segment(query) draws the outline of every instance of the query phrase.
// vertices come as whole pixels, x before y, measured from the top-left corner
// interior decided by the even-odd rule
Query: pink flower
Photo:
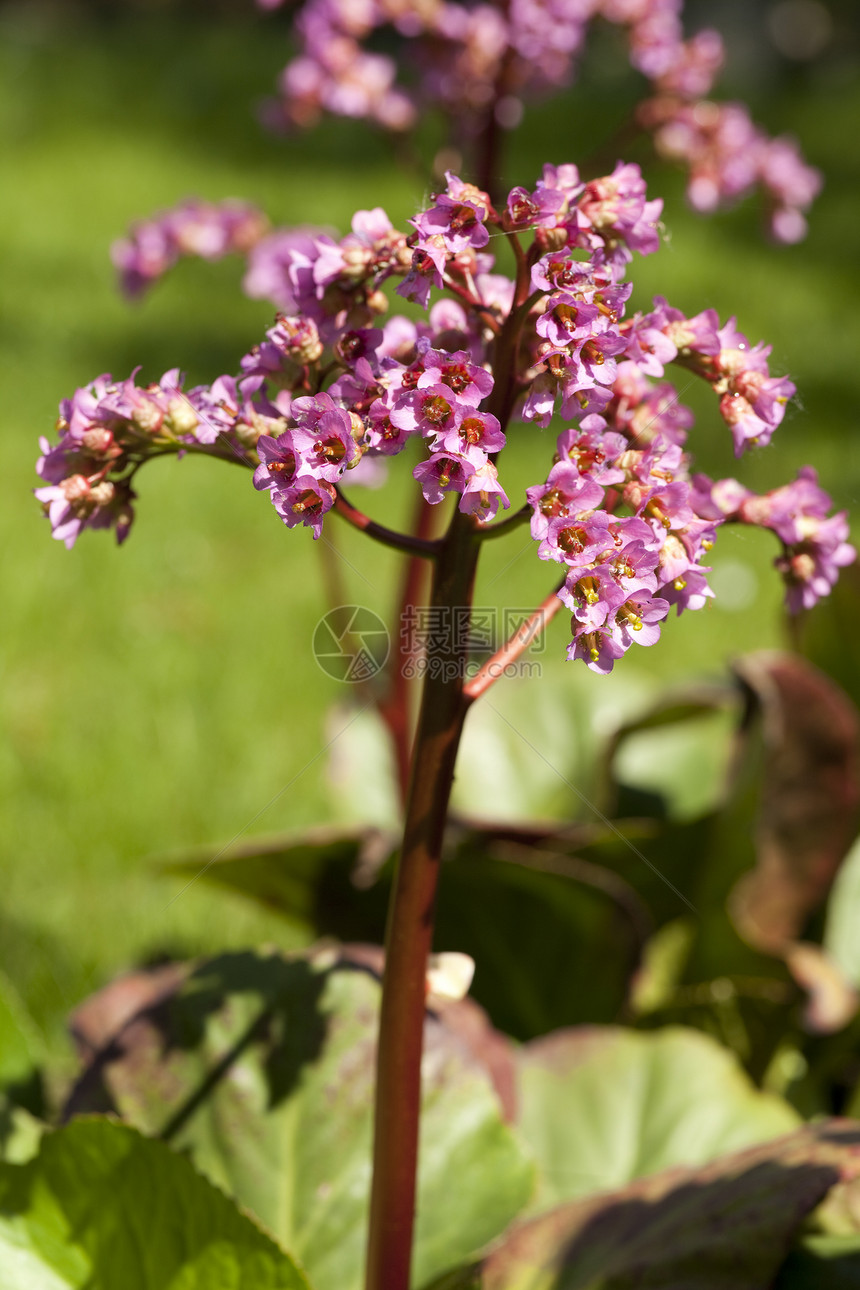
[[[481,520],[487,520],[496,516],[500,505],[506,510],[510,505],[508,497],[499,481],[496,468],[491,461],[485,461],[474,469],[467,479],[459,505],[459,510],[476,515]]]
[[[325,480],[308,475],[299,475],[288,487],[272,491],[272,500],[276,510],[289,529],[299,524],[312,528],[314,539],[321,537],[323,517],[335,502],[336,494],[333,485]]]
[[[437,452],[414,468],[413,476],[421,485],[424,496],[428,503],[436,505],[441,502],[448,491],[462,493],[470,476],[474,473],[475,467],[467,458],[444,452]]]

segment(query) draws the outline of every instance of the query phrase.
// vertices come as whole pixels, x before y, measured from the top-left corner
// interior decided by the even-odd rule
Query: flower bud
[[[108,481],[104,480],[91,487],[90,491],[90,497],[92,501],[96,506],[105,507],[110,505],[113,501],[116,494],[116,490],[114,484]]]
[[[187,399],[180,397],[174,397],[168,401],[168,419],[173,432],[178,435],[193,434],[199,423],[199,417],[191,404]]]
[[[61,487],[66,501],[73,506],[88,498],[90,493],[90,485],[85,476],[77,474],[69,477],[62,481]]]
[[[355,442],[360,444],[364,439],[367,433],[365,424],[362,418],[354,411],[350,411],[348,415],[350,419],[350,433]]]
[[[81,441],[87,453],[93,456],[106,456],[114,445],[114,438],[112,432],[105,427],[91,426],[82,434]]]
[[[535,242],[542,254],[560,250],[568,243],[568,233],[565,227],[549,228],[539,227],[535,234]]]
[[[370,293],[367,298],[367,307],[375,314],[380,315],[386,313],[389,307],[388,299],[383,291],[377,290]]]
[[[374,258],[372,250],[368,247],[360,246],[342,248],[343,268],[343,273],[345,277],[357,280],[366,277]]]
[[[156,402],[143,396],[136,404],[131,420],[143,433],[154,434],[158,432],[164,420],[164,413]]]
[[[297,360],[306,365],[316,362],[321,357],[324,347],[320,339],[317,325],[313,319],[301,319],[298,324],[288,328],[287,323],[295,320],[284,320],[284,328],[289,336],[291,353]]]

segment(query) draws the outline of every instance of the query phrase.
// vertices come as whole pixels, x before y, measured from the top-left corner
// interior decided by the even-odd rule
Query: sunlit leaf
[[[674,1165],[699,1165],[730,1152],[790,1131],[800,1123],[798,1115],[780,1098],[757,1090],[729,1052],[702,1034],[676,1027],[645,1034],[619,1028],[586,1027],[557,1033],[525,1045],[518,1055],[518,1125],[539,1164],[539,1191],[532,1208],[537,1210],[598,1191],[616,1188]]]
[[[633,786],[662,795],[672,818],[691,818],[717,806],[725,791],[725,776],[731,724],[741,701],[735,685],[702,682],[668,690],[636,717],[617,726],[606,745],[602,760],[601,807],[616,814]]]
[[[301,1262],[317,1290],[357,1290],[362,1281],[367,1216],[376,1025],[380,988],[369,955],[363,963],[344,961],[333,950],[309,959],[247,953],[223,956],[191,967],[174,993],[126,1024],[86,1073],[72,1103],[76,1108],[113,1109],[147,1133],[165,1135],[174,1146],[189,1152],[197,1167],[247,1205]],[[459,1004],[446,1004],[439,1014],[428,1013],[425,1032],[424,1087],[415,1268],[417,1285],[457,1265],[500,1233],[527,1202],[533,1188],[533,1165],[506,1124],[486,1063],[474,1053],[489,1040],[443,1020]]]
[[[824,941],[825,947],[842,969],[847,978],[856,986],[860,986],[860,936],[856,935],[860,920],[860,839],[854,844],[837,875],[828,905]]]
[[[148,1140],[130,1127],[89,1118],[45,1136],[38,1156],[25,1165],[0,1164],[0,1285],[9,1290],[194,1290],[308,1290],[308,1283],[294,1262],[222,1192],[199,1175],[189,1162],[159,1142]]]
[[[0,1095],[0,1160],[15,1164],[24,1163],[37,1154],[41,1140],[47,1126],[21,1106],[14,1105],[5,1095]]]

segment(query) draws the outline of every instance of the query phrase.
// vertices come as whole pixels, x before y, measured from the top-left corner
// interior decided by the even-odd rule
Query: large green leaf
[[[376,975],[356,962],[337,961],[333,951],[326,957],[286,959],[278,955],[235,954],[198,964],[173,994],[127,1023],[87,1072],[72,1105],[114,1110],[147,1133],[162,1134],[190,1154],[200,1169],[250,1207],[304,1264],[317,1290],[350,1290],[361,1285],[367,1214],[376,1024],[380,990]],[[499,1234],[528,1201],[533,1187],[533,1166],[502,1117],[499,1100],[483,1062],[474,1055],[476,1045],[437,1016],[428,1013],[425,1036],[424,1085],[415,1268],[418,1285],[463,1260]]]
[[[633,848],[607,850],[606,859],[645,901],[660,929],[684,911],[670,883],[695,907],[682,952],[658,991],[652,972],[668,942],[651,942],[644,953],[646,972],[638,974],[639,1006],[646,1000],[650,1024],[680,1022],[706,1029],[735,1051],[756,1080],[762,1079],[779,1057],[788,1031],[822,1035],[842,1031],[857,1009],[857,996],[840,963],[818,945],[823,908],[855,830],[858,799],[857,714],[847,696],[804,660],[787,654],[761,653],[742,658],[735,668],[747,694],[746,715],[736,735],[730,790],[721,809],[687,826],[666,822],[654,846],[639,848],[665,878],[662,891]],[[851,1069],[836,1070],[835,1052],[811,1048],[809,1065],[824,1062],[840,1085],[852,1081]],[[815,1110],[829,1110],[844,1102],[829,1100],[823,1083],[815,1076]],[[852,921],[844,920],[843,946],[850,943]],[[677,901],[674,912],[666,905],[669,896]]]
[[[768,1290],[801,1222],[839,1178],[860,1143],[860,1125],[832,1120],[716,1161],[698,1169],[678,1168],[637,1180],[623,1189],[567,1203],[516,1227],[500,1242],[482,1266],[481,1290]],[[470,1285],[466,1271],[461,1284]]]
[[[860,567],[856,563],[841,571],[839,579],[829,596],[815,607],[814,612],[802,614],[798,621],[800,648],[804,655],[846,691],[856,705],[860,707],[860,604]]]
[[[529,846],[484,834],[466,833],[449,862],[443,865],[437,899],[435,944],[438,949],[467,952],[478,964],[472,994],[500,1029],[523,1040],[574,1023],[618,1020],[623,1013],[631,979],[650,928],[649,914],[627,883],[601,866],[566,853],[567,843]],[[594,963],[601,960],[601,972],[594,973]],[[613,954],[606,956],[606,945],[613,945]]]
[[[617,814],[621,803],[648,794],[674,819],[696,817],[718,806],[725,791],[725,775],[729,744],[728,733],[741,705],[738,687],[726,681],[720,684],[697,682],[668,690],[641,713],[617,726],[610,736],[600,758],[598,803],[606,814]]]
[[[147,1139],[125,1125],[93,1119],[79,1121],[44,1137],[39,1156],[25,1165],[0,1164],[0,1288],[11,1290],[246,1290],[308,1290],[308,1283],[294,1262],[223,1193],[200,1176],[190,1163],[163,1144]]]
[[[731,1054],[703,1034],[675,1027],[652,1033],[597,1027],[564,1031],[527,1044],[518,1055],[518,1125],[539,1164],[539,1190],[533,1208],[537,1210],[598,1191],[619,1187],[673,1165],[699,1165],[722,1155],[790,1131],[800,1123],[798,1115],[778,1097],[757,1091]]]
[[[529,829],[460,827],[452,827],[437,899],[434,940],[437,949],[467,952],[479,966],[472,993],[503,1031],[523,1039],[572,1023],[615,1020],[621,1014],[643,942],[650,929],[649,916],[629,884],[602,864],[579,859],[570,851],[615,835],[610,828],[553,825]],[[216,856],[202,852],[171,865],[173,870],[233,889],[306,925],[316,936],[332,936],[341,941],[379,941],[383,938],[391,877],[391,840],[376,830],[315,831],[303,836],[251,843]],[[570,980],[583,979],[608,940],[617,950],[586,992],[571,990]],[[623,822],[625,836],[636,837],[635,822]],[[528,956],[510,951],[528,944]]]

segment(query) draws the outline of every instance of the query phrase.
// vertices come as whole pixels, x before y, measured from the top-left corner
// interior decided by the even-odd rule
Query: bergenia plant
[[[546,164],[529,186],[514,186],[502,203],[455,173],[402,231],[379,209],[358,212],[347,236],[284,231],[254,245],[249,271],[251,289],[274,299],[281,310],[264,338],[211,384],[187,389],[176,368],[153,382],[102,375],[61,403],[58,441],[43,441],[38,494],[56,538],[70,547],[86,528],[113,528],[122,542],[132,526],[137,472],[154,457],[205,455],[242,467],[286,527],[308,526],[317,538],[334,518],[432,568],[431,609],[467,614],[483,545],[529,525],[536,559],[546,563],[546,598],[491,659],[470,668],[467,633],[438,634],[431,640],[414,737],[403,709],[389,724],[397,739],[405,802],[404,835],[389,915],[377,1065],[375,1136],[367,1279],[368,1290],[407,1290],[411,1255],[425,995],[443,832],[460,736],[470,707],[561,610],[570,618],[568,658],[600,675],[611,672],[633,645],[655,646],[672,615],[701,610],[714,594],[708,582],[710,552],[726,523],[771,529],[790,610],[809,606],[830,590],[842,567],[854,559],[844,514],[829,515],[830,503],[811,468],[761,496],[734,479],[713,480],[695,472],[688,439],[694,418],[665,372],[676,367],[708,384],[737,456],[769,442],[795,389],[788,377],[769,372],[767,345],[751,343],[735,318],[722,321],[711,308],[690,317],[659,296],[647,313],[628,311],[630,264],[660,246],[661,201],[648,196],[638,165],[620,163],[607,175],[584,182],[574,164]],[[355,506],[349,488],[388,462],[413,476],[419,517],[414,531],[403,531]],[[213,248],[244,239],[254,218],[234,206],[174,212],[170,224],[180,238]],[[505,472],[505,446],[512,434],[531,444],[532,484],[518,497]],[[175,251],[139,229],[136,241],[155,248],[146,264],[163,264]],[[140,283],[148,270],[123,252],[118,258],[127,282]],[[413,303],[410,316],[389,313],[397,297]],[[496,265],[502,251],[514,268],[509,276]],[[398,686],[398,659],[389,666],[392,691]]]
[[[473,162],[478,183],[492,192],[498,176],[504,134],[520,123],[526,101],[560,92],[574,83],[591,25],[601,20],[622,30],[628,44],[630,64],[650,83],[630,125],[651,135],[659,154],[683,165],[688,171],[688,200],[697,211],[711,211],[760,188],[765,198],[767,228],[776,241],[797,242],[806,234],[805,212],[820,189],[821,175],[804,162],[794,141],[786,137],[772,139],[753,123],[744,104],[708,99],[726,56],[720,33],[707,28],[686,39],[682,19],[683,0],[512,0],[508,3],[463,3],[459,0],[431,0],[407,5],[396,0],[306,0],[294,22],[301,50],[283,70],[279,99],[267,107],[267,120],[288,128],[312,124],[324,112],[372,121],[394,135],[409,135],[430,110],[442,111],[449,142]],[[284,0],[257,0],[263,9],[278,9]],[[367,47],[385,33],[384,53]]]

